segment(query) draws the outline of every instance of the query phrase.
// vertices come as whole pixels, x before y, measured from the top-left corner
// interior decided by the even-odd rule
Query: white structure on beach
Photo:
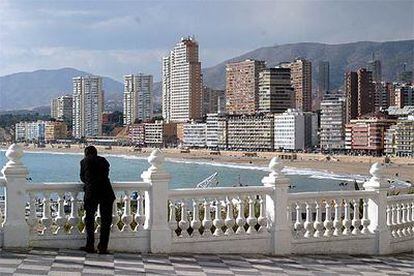
[[[390,184],[381,176],[382,165],[375,163],[370,170],[371,178],[363,184],[364,190],[288,193],[290,182],[281,172],[282,167],[277,158],[273,158],[269,165],[269,174],[261,180],[262,185],[245,187],[219,187],[200,189],[194,188],[170,189],[169,184],[171,177],[164,167],[164,154],[156,148],[148,158],[150,167],[141,174],[141,179],[136,181],[112,183],[117,196],[114,203],[112,231],[109,249],[118,251],[164,253],[184,252],[189,253],[253,253],[283,255],[292,254],[389,254],[401,252],[414,252],[414,194],[388,195]],[[27,183],[29,172],[22,162],[23,152],[19,145],[13,144],[6,152],[7,162],[1,171],[0,186],[6,188],[5,209],[1,209],[0,216],[0,247],[9,248],[47,247],[52,248],[77,248],[86,242],[78,210],[82,207],[82,186],[79,182],[67,183]],[[100,225],[99,213],[96,218],[96,228]]]

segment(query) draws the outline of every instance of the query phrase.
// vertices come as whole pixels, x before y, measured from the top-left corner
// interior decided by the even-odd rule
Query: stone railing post
[[[170,174],[163,169],[164,155],[160,149],[154,149],[148,158],[148,162],[152,165],[148,170],[143,172],[141,176],[143,180],[151,185],[150,191],[145,194],[145,208],[147,213],[146,216],[145,228],[150,230],[150,251],[153,253],[167,253],[171,251],[171,230],[168,223],[168,203]]]
[[[28,171],[21,161],[23,154],[22,148],[16,144],[12,144],[8,149],[5,154],[8,160],[7,164],[3,167],[2,172],[6,181],[5,198],[5,220],[3,224],[4,234],[4,242],[2,246],[10,248],[27,248],[29,244],[29,228],[25,219],[26,197],[26,190]]]
[[[370,198],[368,201],[368,219],[370,220],[370,224],[368,228],[372,233],[376,235],[376,247],[377,251],[376,254],[385,254],[389,253],[391,234],[388,228],[386,220],[387,194],[389,188],[389,184],[386,180],[381,177],[381,172],[382,166],[377,162],[372,165],[369,171],[372,177],[368,181],[363,184],[364,189],[368,191],[376,191],[377,195],[375,198]]]
[[[273,192],[269,195],[266,196],[266,212],[267,216],[270,220],[270,230],[272,238],[272,243],[273,253],[277,255],[291,254],[291,234],[289,224],[290,223],[287,219],[287,206],[289,181],[281,172],[282,167],[278,158],[274,156],[269,164],[270,174],[262,179],[263,186],[273,187]]]

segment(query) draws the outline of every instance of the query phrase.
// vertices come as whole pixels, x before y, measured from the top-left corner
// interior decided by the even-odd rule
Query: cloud
[[[308,41],[338,43],[362,40],[382,40],[412,39],[414,35],[414,2],[410,1],[147,1],[92,1],[14,1],[0,0],[0,64],[0,74],[6,74],[18,71],[44,68],[73,67],[118,78],[132,71],[139,71],[154,74],[155,79],[159,78],[161,69],[160,60],[182,36],[195,34],[200,44],[200,56],[203,66],[211,66],[230,58],[256,48],[270,45]]]

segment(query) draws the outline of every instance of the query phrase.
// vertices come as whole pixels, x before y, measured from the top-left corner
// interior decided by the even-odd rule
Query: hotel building
[[[245,61],[230,63],[226,65],[226,112],[229,114],[253,114],[258,110],[259,104],[259,73],[265,69],[265,62],[256,60],[245,60]]]
[[[64,95],[66,96],[61,96],[57,98],[52,99],[51,106],[51,118],[53,118],[57,120],[63,120],[71,125],[72,121],[73,111],[73,97],[69,95]]]
[[[183,124],[183,145],[189,147],[199,147],[197,148],[206,147],[207,145],[207,138],[206,134],[207,130],[207,126],[206,123],[202,123],[190,122],[191,123],[187,123]]]
[[[163,109],[162,113],[164,118],[167,122],[186,122],[193,120],[201,119],[203,111],[202,102],[202,92],[201,64],[199,61],[199,49],[198,42],[192,37],[182,38],[167,57],[163,57],[162,80],[162,87],[163,91],[162,96]]]
[[[153,96],[153,79],[152,75],[136,74],[138,75],[124,75],[124,88],[123,111],[123,119],[124,125],[129,125],[135,123],[136,120],[140,120],[143,121],[151,119],[153,115],[153,104],[152,100]]]
[[[397,85],[395,88],[395,105],[400,108],[402,108],[406,106],[414,106],[414,86],[412,85],[400,84],[402,85]]]
[[[288,109],[294,107],[294,90],[291,84],[291,76],[289,68],[283,68],[279,67],[277,68],[273,68],[265,69],[259,73],[259,104],[258,111],[264,113],[283,113]]]
[[[392,155],[401,156],[407,156],[414,157],[414,116],[409,116],[405,119],[398,120],[397,124],[393,125],[386,131],[385,138],[385,153]]]
[[[45,123],[45,142],[54,142],[59,139],[63,139],[67,138],[68,131],[67,124],[63,122],[59,121],[49,121]]]
[[[320,145],[321,149],[328,150],[337,150],[344,149],[345,145],[345,121],[346,117],[345,100],[344,98],[338,98],[336,99],[326,99],[321,102],[321,108],[320,131]]]
[[[73,78],[73,138],[92,137],[102,135],[102,124],[103,102],[102,77],[92,76],[91,75],[78,77]]]

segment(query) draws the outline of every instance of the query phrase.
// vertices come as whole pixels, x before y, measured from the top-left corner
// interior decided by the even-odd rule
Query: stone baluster
[[[134,218],[136,223],[135,231],[142,230],[144,229],[145,217],[144,213],[143,198],[141,192],[137,192],[137,210]]]
[[[296,220],[294,224],[294,228],[296,233],[296,237],[298,237],[302,235],[303,234],[304,226],[302,218],[302,211],[301,204],[300,202],[296,202]]]
[[[81,220],[84,226],[81,231],[82,234],[85,234],[86,232],[86,223],[85,225],[86,215],[85,204],[83,201],[83,214],[81,218]]]
[[[226,235],[230,236],[234,234],[234,232],[233,228],[235,224],[234,213],[233,209],[234,207],[230,199],[227,196],[226,201],[226,217],[224,222],[226,227],[225,235]]]
[[[345,199],[344,202],[344,218],[342,222],[343,226],[344,226],[343,235],[345,235],[346,236],[351,234],[350,228],[351,226],[350,213],[350,209],[349,200]]]
[[[42,234],[44,235],[51,234],[52,232],[51,226],[52,224],[51,214],[50,203],[50,194],[49,192],[45,192],[44,194],[43,205],[43,215],[41,219],[41,221],[43,228]]]
[[[200,235],[200,231],[201,223],[199,211],[199,204],[197,200],[195,199],[193,199],[193,216],[191,222],[191,228],[193,229],[192,236],[193,237],[199,237]]]
[[[406,225],[407,224],[406,217],[407,213],[406,206],[403,202],[401,205],[401,232],[402,236],[407,236]]]
[[[71,235],[75,235],[79,233],[78,229],[77,228],[77,224],[79,223],[78,208],[78,193],[74,192],[72,192],[71,195],[71,211],[70,215],[68,219],[68,223],[71,227],[70,226],[69,232]]]
[[[325,220],[323,224],[324,224],[325,230],[323,236],[326,237],[331,237],[333,234],[333,229],[332,231],[333,225],[333,223],[331,219],[331,202],[328,200],[326,200],[325,205]]]
[[[316,213],[315,220],[313,225],[315,229],[315,231],[313,237],[319,238],[322,237],[323,233],[322,231],[323,231],[324,226],[322,222],[321,214],[320,203],[319,201],[315,201],[315,207]]]
[[[0,228],[4,227],[3,226],[4,219],[4,215],[2,209],[0,209]]]
[[[29,244],[29,227],[25,218],[25,209],[27,202],[26,193],[28,170],[21,161],[23,154],[22,147],[16,144],[12,144],[8,149],[5,154],[8,161],[1,171],[4,177],[6,184],[5,212],[5,218],[3,224],[3,247],[27,248]]]
[[[363,227],[361,233],[365,235],[370,233],[368,227],[370,223],[370,221],[368,218],[368,205],[367,198],[363,198],[363,214],[362,218],[361,223]],[[387,224],[389,225],[391,217],[389,215],[389,208],[387,208]],[[388,220],[389,218],[389,222]]]
[[[57,202],[57,215],[54,219],[54,221],[56,225],[57,226],[55,232],[54,230],[54,234],[60,234],[64,233],[64,226],[66,222],[66,217],[64,213],[64,192],[61,192],[56,195],[58,195]]]
[[[361,233],[360,228],[361,224],[359,208],[359,199],[354,199],[353,202],[353,213],[352,224],[353,228],[352,233],[354,235],[358,235]]]
[[[261,233],[266,233],[268,232],[267,219],[265,212],[266,205],[265,204],[264,196],[260,194],[260,198],[259,202],[260,206],[260,211],[259,215],[258,220],[257,220],[260,227],[259,226],[258,232]],[[292,219],[288,220],[291,221],[291,220]]]
[[[411,203],[411,227],[412,225],[411,230],[412,234],[414,235],[414,201],[412,202]]]
[[[36,214],[36,199],[35,195],[31,192],[29,192],[29,216],[27,222],[29,226],[29,230],[31,234],[36,234],[37,232],[38,220]],[[1,226],[2,215],[0,209],[0,224]]]
[[[125,196],[124,197],[123,204],[124,202],[123,214],[121,218],[122,222],[124,225],[122,229],[122,232],[130,232],[132,231],[131,224],[133,220],[133,217],[131,213],[131,207],[130,203],[131,203],[130,195],[129,191],[124,191]]]
[[[288,221],[288,216],[286,215],[288,204],[288,198],[289,180],[283,175],[282,170],[283,166],[277,157],[273,157],[268,166],[270,173],[262,179],[262,182],[265,187],[271,187],[271,192],[266,195],[266,215],[269,225],[269,230],[271,237],[271,247],[273,251],[273,254],[279,255],[290,254],[291,250],[292,232],[291,234],[291,221]]]
[[[336,200],[335,198],[335,203],[334,207],[335,211],[335,215],[333,223],[334,229],[333,235],[336,236],[340,236],[342,233],[342,227],[341,214],[342,214],[341,210],[342,200],[337,198]]]
[[[243,199],[244,198],[240,197],[238,199],[238,215],[236,219],[237,228],[235,233],[239,235],[247,233],[246,232],[244,226],[246,222],[246,219],[244,215],[244,204]]]
[[[391,234],[393,237],[397,237],[398,236],[397,233],[397,211],[396,206],[397,205],[393,204],[391,206],[391,222],[392,220],[391,229]]]
[[[112,219],[111,232],[114,233],[119,233],[120,231],[120,227],[119,229],[118,224],[120,221],[120,217],[118,213],[118,200],[116,197],[113,203],[112,214]]]
[[[375,245],[377,249],[377,254],[386,254],[390,253],[390,243],[391,235],[389,227],[387,225],[386,210],[388,201],[387,197],[387,193],[389,189],[389,184],[386,178],[382,177],[382,170],[384,166],[377,162],[371,166],[369,173],[371,174],[371,178],[363,184],[364,189],[368,191],[375,192],[369,199],[368,204],[368,219],[370,220],[369,231],[375,235]]]
[[[204,206],[204,217],[202,223],[204,230],[202,235],[206,237],[208,237],[212,235],[211,228],[213,224],[212,220],[211,219],[210,206],[210,202],[207,201],[207,199],[205,199],[203,204]]]
[[[305,202],[306,214],[306,219],[304,225],[304,227],[306,231],[304,235],[305,238],[309,238],[313,236],[314,232],[313,222],[312,215],[312,210],[311,203]]]
[[[96,223],[95,233],[100,233],[101,223],[101,219],[100,206],[98,205],[97,211],[95,217],[95,225]]]
[[[181,229],[181,233],[180,237],[184,238],[189,237],[188,228],[189,230],[189,224],[187,210],[187,205],[185,201],[181,202],[181,219],[178,224],[180,229]]]
[[[249,214],[246,220],[246,221],[249,226],[246,232],[248,234],[252,234],[256,233],[256,231],[255,227],[257,223],[257,218],[256,218],[254,210],[255,202],[256,201],[254,196],[248,196]]]
[[[413,233],[411,228],[411,224],[413,223],[412,219],[411,208],[409,201],[408,203],[407,201],[406,206],[407,213],[406,218],[406,231],[408,236],[412,235]]]
[[[169,226],[172,231],[172,236],[176,237],[176,231],[178,228],[178,223],[176,217],[176,206],[174,202],[172,201],[170,201],[169,208],[170,212],[169,219]]]
[[[165,160],[164,155],[160,149],[154,149],[151,153],[147,160],[150,165],[151,165],[149,169],[141,174],[142,180],[150,185],[150,189],[145,192],[145,205],[146,219],[144,228],[149,230],[150,242],[150,252],[155,253],[169,253],[171,250],[172,238],[171,229],[168,222],[168,218],[169,182],[171,178],[168,172],[164,170],[163,165]]]
[[[396,233],[398,237],[402,237],[401,224],[401,208],[400,204],[397,203],[396,206]]]
[[[222,230],[223,225],[224,227],[224,222],[222,218],[221,209],[221,203],[220,201],[216,199],[215,202],[215,218],[213,221],[213,225],[215,226],[215,230],[213,234],[215,236],[221,236],[224,234]]]

